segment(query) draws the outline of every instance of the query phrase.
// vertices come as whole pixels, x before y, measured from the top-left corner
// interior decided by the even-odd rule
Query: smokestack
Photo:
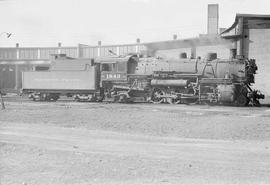
[[[219,8],[218,4],[208,4],[208,21],[207,34],[218,34],[218,29],[219,13]]]
[[[177,35],[175,33],[173,36],[173,40],[177,40]]]

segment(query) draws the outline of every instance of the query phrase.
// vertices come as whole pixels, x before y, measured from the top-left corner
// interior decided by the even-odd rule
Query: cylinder
[[[152,79],[151,81],[151,85],[154,86],[176,86],[183,87],[187,86],[188,82],[187,80],[179,79],[165,79],[167,80],[159,79]]]
[[[235,85],[218,85],[217,87],[219,95],[218,98],[220,102],[232,102],[234,101],[235,91]]]

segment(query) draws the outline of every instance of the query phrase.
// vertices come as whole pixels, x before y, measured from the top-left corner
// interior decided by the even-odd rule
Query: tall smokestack
[[[218,29],[219,13],[219,8],[218,4],[208,4],[208,21],[207,34],[218,34]]]

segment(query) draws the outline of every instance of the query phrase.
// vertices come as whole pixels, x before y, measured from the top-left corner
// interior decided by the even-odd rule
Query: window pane
[[[112,71],[112,65],[110,64],[102,64],[102,71]]]

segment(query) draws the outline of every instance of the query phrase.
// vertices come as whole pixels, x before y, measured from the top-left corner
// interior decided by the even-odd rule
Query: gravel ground
[[[25,183],[29,185],[48,184],[107,184],[232,184],[270,184],[270,109],[266,107],[241,107],[186,105],[122,104],[98,103],[80,103],[67,101],[51,102],[31,102],[19,98],[15,100],[6,100],[7,109],[0,111],[0,175],[1,185],[12,184],[21,184]]]

